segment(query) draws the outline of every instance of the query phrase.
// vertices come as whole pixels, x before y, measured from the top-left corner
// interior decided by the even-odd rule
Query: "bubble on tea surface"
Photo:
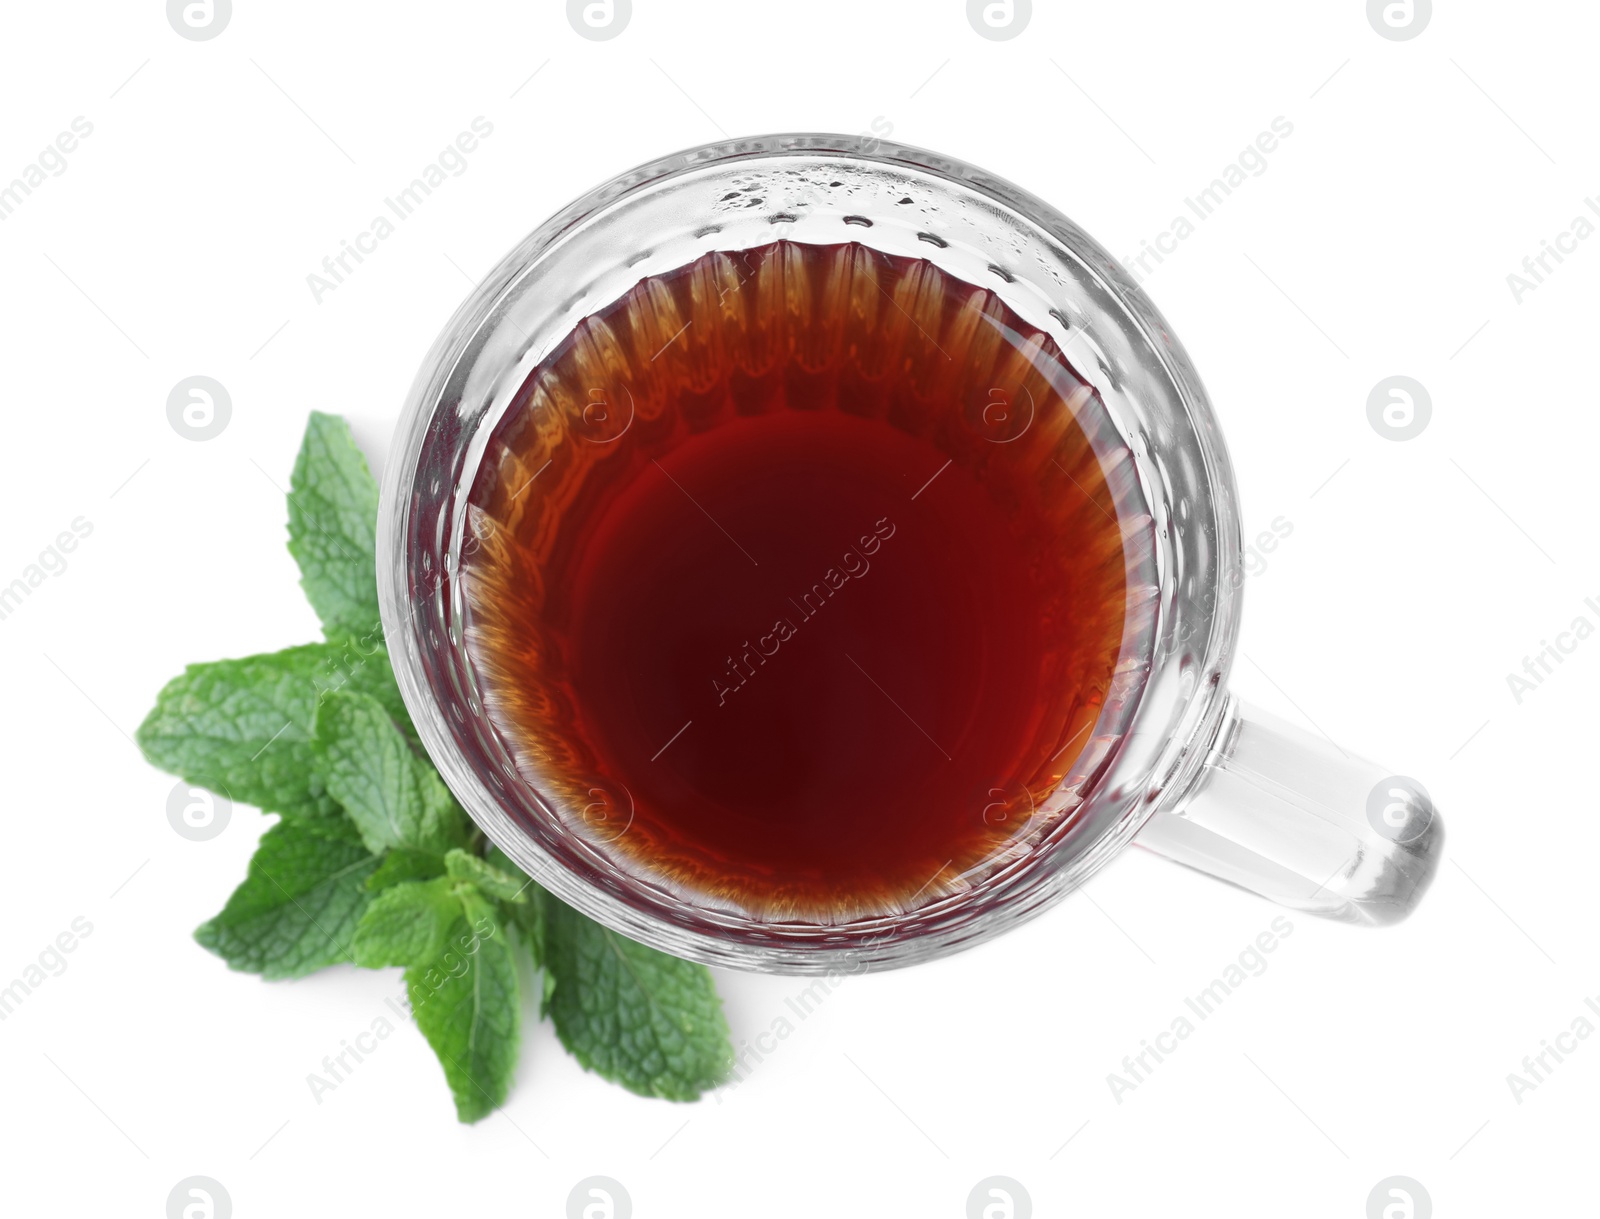
[[[632,1212],[631,1198],[625,1187],[613,1178],[597,1175],[580,1180],[569,1193],[565,1211],[567,1219],[630,1219]]]
[[[1396,375],[1385,378],[1377,383],[1369,393],[1367,411],[1369,422],[1377,434],[1388,440],[1403,441],[1413,439],[1425,430],[1431,418],[1432,410],[1431,396],[1421,383],[1410,377]]]
[[[1030,1219],[1032,1212],[1031,1198],[1025,1187],[1013,1178],[998,1175],[985,1178],[974,1185],[967,1199],[966,1212],[967,1219]]]
[[[1430,1219],[1432,1212],[1432,1202],[1427,1190],[1414,1178],[1397,1175],[1383,1179],[1372,1188],[1367,1200],[1366,1213],[1367,1219]]]
[[[1431,0],[1367,0],[1367,16],[1370,26],[1382,37],[1391,41],[1408,41],[1420,35],[1430,22],[1432,10]]]
[[[170,1191],[166,1205],[167,1219],[230,1219],[232,1212],[231,1198],[227,1190],[215,1179],[196,1175],[179,1181]]]
[[[181,780],[170,792],[166,804],[167,818],[174,831],[189,841],[207,841],[220,835],[226,828],[231,817],[232,802],[226,797]]]
[[[206,441],[220,435],[231,419],[231,397],[223,384],[210,377],[197,375],[184,378],[169,391],[166,410],[170,425],[179,436],[192,441]]]
[[[606,41],[617,37],[624,31],[631,20],[632,12],[631,0],[568,0],[566,12],[569,23],[580,36],[591,41]]]
[[[967,16],[970,26],[983,38],[994,41],[1006,41],[1017,37],[1026,29],[1032,18],[1032,0],[967,0]]]
[[[1371,789],[1367,799],[1367,819],[1379,836],[1403,845],[1417,840],[1433,822],[1434,810],[1430,797],[1420,782],[1405,775],[1392,775],[1382,780]]]
[[[168,0],[166,11],[169,24],[183,38],[193,41],[207,41],[217,37],[225,30],[231,20],[232,10],[231,0]]]

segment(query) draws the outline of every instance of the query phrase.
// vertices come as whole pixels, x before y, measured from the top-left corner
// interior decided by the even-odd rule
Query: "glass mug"
[[[972,166],[924,150],[838,135],[775,135],[703,145],[627,171],[577,200],[525,238],[463,303],[429,352],[411,391],[384,474],[378,536],[378,575],[384,630],[402,693],[427,751],[468,814],[507,855],[560,899],[612,929],[670,953],[720,966],[792,974],[888,968],[932,958],[984,940],[1049,907],[1132,843],[1293,908],[1369,925],[1403,919],[1422,896],[1439,862],[1444,831],[1422,786],[1239,702],[1226,689],[1240,621],[1243,546],[1233,473],[1209,401],[1183,348],[1124,269],[1076,225],[1035,197]],[[858,242],[881,254],[924,259],[955,279],[990,289],[1017,316],[1049,335],[1096,394],[1117,434],[1116,505],[1140,520],[1148,548],[1127,547],[1129,596],[1120,665],[1085,750],[1058,790],[1071,795],[1070,815],[1045,816],[1004,860],[904,903],[907,909],[848,921],[770,921],[668,889],[604,848],[614,831],[557,806],[515,757],[488,715],[467,642],[462,562],[473,546],[466,505],[490,436],[528,376],[582,318],[619,299],[643,279],[685,266],[709,251],[741,252],[780,240],[819,246]]]

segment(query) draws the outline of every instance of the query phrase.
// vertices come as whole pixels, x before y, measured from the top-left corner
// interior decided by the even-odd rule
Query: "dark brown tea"
[[[1084,772],[1115,745],[1094,730],[1121,658],[1128,593],[1124,545],[1145,545],[1148,531],[1121,442],[1098,399],[1046,335],[1016,317],[992,292],[952,278],[924,260],[891,257],[856,244],[821,247],[782,242],[737,254],[716,253],[639,285],[582,323],[528,379],[491,438],[472,495],[466,576],[469,647],[491,717],[525,774],[567,827],[621,867],[699,904],[765,920],[838,921],[913,908],[1018,855],[1072,814]]]

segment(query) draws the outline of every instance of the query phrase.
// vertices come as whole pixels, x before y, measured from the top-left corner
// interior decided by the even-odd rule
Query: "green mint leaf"
[[[376,854],[397,846],[441,855],[464,838],[464,818],[431,763],[414,752],[381,701],[369,695],[349,690],[327,693],[317,711],[311,752],[319,778],[357,827],[368,848]]]
[[[328,637],[365,636],[379,628],[375,548],[378,487],[343,418],[314,411],[310,416],[291,479],[289,497],[289,549],[301,569],[301,584]]]
[[[461,899],[455,895],[453,879],[443,877],[426,882],[407,881],[386,889],[373,898],[355,932],[351,948],[355,964],[371,969],[395,965],[407,967],[431,962],[444,951],[447,935],[463,910]]]
[[[521,903],[527,900],[526,891],[530,883],[517,872],[507,872],[477,856],[461,849],[450,850],[445,859],[447,875],[452,878],[471,882],[483,893],[502,902]]]
[[[638,1094],[689,1101],[724,1081],[733,1060],[728,1028],[708,969],[662,953],[601,927],[546,892],[546,967],[555,982],[544,1005],[564,1046],[586,1067]]]
[[[515,960],[507,933],[497,918],[492,904],[469,885],[456,884],[462,911],[450,930],[445,947],[435,959],[406,969],[405,977],[415,1020],[439,1059],[453,1095],[459,1119],[469,1123],[481,1119],[504,1102],[515,1068],[519,1036],[520,998]]]
[[[502,912],[509,922],[516,927],[529,950],[535,967],[541,967],[545,959],[545,905],[543,890],[535,883],[497,846],[491,846],[486,855],[487,863],[515,880],[526,900],[504,906]],[[544,979],[547,989],[553,982],[547,972]]]
[[[401,847],[389,850],[383,856],[379,867],[367,880],[367,889],[377,892],[404,881],[433,879],[444,874],[444,859],[436,854]]]
[[[331,690],[359,691],[374,696],[395,719],[412,731],[386,652],[379,644],[365,648],[349,642],[313,644],[245,658],[192,665],[160,691],[156,704],[138,730],[136,738],[148,762],[193,784],[221,792],[233,800],[278,813],[327,816],[339,810],[312,766],[311,743],[318,700]]]
[[[195,940],[239,971],[258,973],[270,979],[299,977],[331,964],[351,960],[351,939],[371,899],[364,883],[378,863],[341,819],[285,819],[264,834],[243,881],[220,913],[196,930]]]

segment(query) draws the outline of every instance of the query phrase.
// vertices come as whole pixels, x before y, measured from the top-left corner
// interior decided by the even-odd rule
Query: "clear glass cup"
[[[1226,689],[1239,627],[1243,545],[1234,478],[1214,414],[1189,358],[1152,304],[1113,258],[1072,222],[1037,198],[972,166],[924,150],[851,137],[802,133],[728,141],[682,151],[624,173],[578,199],[523,240],[463,303],[427,355],[409,396],[386,468],[379,519],[378,570],[384,628],[401,689],[426,748],[468,813],[511,858],[562,900],[617,931],[674,954],[729,967],[789,974],[887,968],[946,954],[994,935],[1061,899],[1132,842],[1291,907],[1356,922],[1392,923],[1411,911],[1437,868],[1444,832],[1422,785],[1242,704]],[[1023,850],[964,884],[930,892],[897,913],[842,923],[766,922],[693,901],[617,865],[599,836],[577,832],[519,768],[488,715],[466,642],[461,563],[473,544],[466,504],[490,434],[529,374],[583,317],[620,298],[643,278],[683,266],[708,252],[749,250],[778,240],[827,245],[856,241],[888,254],[926,259],[953,277],[991,289],[1022,319],[1046,332],[1095,391],[1123,442],[1108,452],[1119,513],[1152,544],[1129,548],[1129,613],[1118,679],[1072,776],[1073,815],[1045,820]]]

